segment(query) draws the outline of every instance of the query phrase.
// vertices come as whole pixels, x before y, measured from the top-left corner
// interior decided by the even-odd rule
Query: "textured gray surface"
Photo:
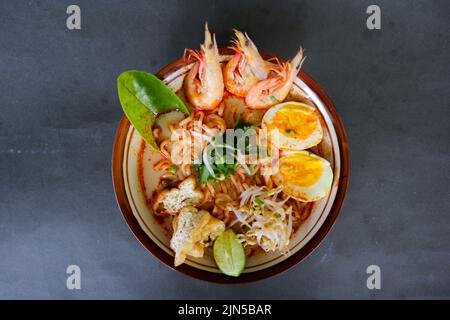
[[[60,298],[64,299],[115,298],[450,298],[450,220],[449,189],[450,167],[449,128],[450,88],[449,27],[450,5],[449,1],[376,1],[382,8],[382,31],[368,31],[365,25],[367,7],[372,1],[43,1],[2,1],[0,5],[0,178],[0,298]],[[117,74],[128,69],[157,70],[181,55],[185,47],[195,47],[201,42],[203,24],[207,19],[222,46],[227,44],[233,26],[246,30],[262,50],[290,57],[301,43],[307,50],[308,59],[303,68],[329,93],[343,119],[349,137],[351,153],[351,180],[346,202],[334,228],[320,246],[301,264],[274,278],[249,285],[231,286],[208,284],[174,272],[152,257],[135,239],[122,219],[115,202],[110,173],[110,160],[114,135],[121,113],[115,86]],[[66,7],[73,3],[80,5],[82,12],[82,31],[70,31],[65,28]],[[82,274],[82,290],[67,291],[65,269],[70,264],[80,265]],[[366,287],[366,266],[378,264],[382,272],[382,290],[369,291]]]

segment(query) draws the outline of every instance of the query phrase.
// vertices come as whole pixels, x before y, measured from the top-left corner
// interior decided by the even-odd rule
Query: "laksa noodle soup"
[[[135,116],[136,110],[130,110],[131,104],[119,93],[126,115],[143,137],[138,158],[138,169],[141,188],[151,211],[166,231],[174,257],[174,265],[179,266],[190,258],[211,257],[223,273],[237,277],[244,269],[248,257],[273,253],[289,254],[289,243],[301,225],[307,220],[315,202],[329,194],[333,179],[332,165],[322,155],[321,144],[323,137],[323,121],[316,107],[305,93],[292,85],[305,58],[301,48],[290,61],[264,60],[248,35],[237,30],[232,45],[233,55],[225,60],[219,54],[217,43],[205,25],[205,42],[198,51],[187,49],[184,57],[192,62],[191,67],[180,84],[174,100],[179,107],[155,111],[150,103],[151,118],[147,124]],[[152,92],[160,84],[152,77],[154,84],[150,91],[151,101],[164,101],[169,96],[162,88]],[[147,80],[135,78],[142,84]]]

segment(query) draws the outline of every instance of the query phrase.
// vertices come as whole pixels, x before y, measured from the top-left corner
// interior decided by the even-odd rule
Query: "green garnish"
[[[128,119],[145,141],[154,148],[159,149],[153,136],[152,128],[156,115],[165,112],[172,110],[179,110],[188,115],[190,111],[179,97],[157,77],[147,72],[133,70],[122,73],[117,79],[118,93],[123,110]]]
[[[278,100],[275,96],[271,95],[270,98],[272,103],[278,103]]]
[[[214,179],[204,165],[205,164],[194,164],[194,172],[196,173],[197,179],[200,184],[205,184],[209,181]]]
[[[255,198],[255,203],[259,205],[264,205],[265,202],[261,199],[257,198]]]
[[[204,184],[209,181],[216,180],[223,180],[233,174],[239,165],[238,163],[227,164],[225,163],[212,163],[211,166],[213,170],[215,177],[210,173],[204,164],[195,164],[194,169],[198,179],[199,183]]]
[[[171,173],[176,174],[177,170],[178,172],[178,167],[176,165],[172,165],[169,170]]]
[[[221,151],[221,157],[208,162],[207,166],[204,161],[200,164],[194,164],[194,169],[199,183],[204,184],[210,181],[219,180],[224,180],[234,173],[238,167],[243,164],[236,159],[239,153],[238,148],[243,148],[244,154],[248,155],[259,151],[259,147],[251,146],[249,136],[244,134],[249,130],[254,128],[254,126],[245,124],[245,123],[239,119],[234,129],[243,129],[244,133],[243,137],[235,138],[231,145],[226,143],[216,143],[212,142],[206,147],[212,147],[211,154],[211,158],[214,158],[217,150]],[[244,168],[248,174],[254,169],[254,165],[249,165],[247,168],[244,164]],[[232,161],[227,161],[227,156],[232,156]],[[223,139],[218,141],[224,141],[226,137],[222,137]]]
[[[213,248],[214,258],[216,263],[222,272],[227,275],[236,277],[240,275],[244,269],[246,261],[246,258],[243,246],[237,237],[233,230],[229,229],[225,231],[215,240]]]

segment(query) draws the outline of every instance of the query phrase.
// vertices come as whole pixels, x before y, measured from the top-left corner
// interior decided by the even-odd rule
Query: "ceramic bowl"
[[[125,220],[136,237],[154,256],[173,269],[198,279],[222,283],[241,283],[264,279],[279,273],[300,262],[316,248],[330,230],[340,211],[347,189],[349,174],[349,155],[347,137],[341,120],[331,101],[317,83],[304,72],[300,72],[294,82],[293,93],[300,90],[307,94],[320,114],[325,137],[319,146],[319,154],[331,163],[334,174],[334,178],[331,191],[328,196],[314,203],[308,217],[291,239],[288,256],[279,253],[259,254],[248,258],[245,272],[236,278],[229,277],[221,273],[211,257],[195,258],[188,258],[185,264],[175,268],[173,264],[173,254],[169,246],[170,239],[161,224],[156,221],[155,217],[146,203],[138,177],[138,157],[142,139],[124,115],[120,121],[115,140],[112,158],[112,172],[114,188],[118,204]],[[185,61],[181,59],[169,64],[156,75],[175,91],[181,88],[184,77],[192,66],[192,61]],[[221,52],[221,59],[225,61],[230,58],[229,51],[224,48]],[[265,55],[266,59],[274,55]]]

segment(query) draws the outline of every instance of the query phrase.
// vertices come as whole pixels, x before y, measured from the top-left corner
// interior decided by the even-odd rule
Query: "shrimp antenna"
[[[302,65],[304,62],[306,58],[304,55],[305,50],[300,46],[299,51],[298,49],[297,55],[293,58],[291,62],[293,62],[300,57],[301,57],[296,66],[295,67],[298,72],[301,69]]]

